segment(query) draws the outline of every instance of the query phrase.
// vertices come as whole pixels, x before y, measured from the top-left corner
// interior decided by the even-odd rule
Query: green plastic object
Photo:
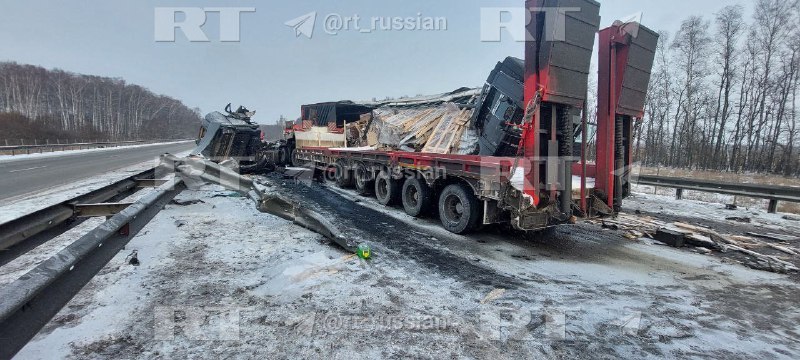
[[[371,250],[368,244],[360,244],[357,249],[357,253],[358,257],[362,259],[366,259],[370,258],[371,254]]]

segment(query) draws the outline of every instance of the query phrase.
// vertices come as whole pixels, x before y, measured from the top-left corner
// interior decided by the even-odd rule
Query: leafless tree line
[[[710,19],[699,16],[691,16],[683,20],[679,30],[673,36],[661,31],[649,91],[645,117],[637,129],[638,138],[636,156],[645,165],[743,172],[765,172],[790,176],[800,174],[797,98],[800,79],[800,17],[798,10],[800,3],[796,0],[757,0],[753,16],[749,21],[744,19],[742,6],[725,6]]]
[[[2,61],[0,65],[0,113],[6,113],[0,127],[7,131],[17,131],[16,136],[28,139],[44,139],[41,135],[36,133],[38,129],[45,129],[51,132],[62,132],[65,138],[73,137],[109,140],[137,140],[183,138],[192,137],[199,126],[199,109],[190,109],[177,100],[169,97],[155,94],[143,87],[127,83],[120,79],[76,74],[59,70],[48,70],[41,67]]]

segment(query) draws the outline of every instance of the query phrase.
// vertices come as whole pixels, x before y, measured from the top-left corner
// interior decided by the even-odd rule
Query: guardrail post
[[[681,188],[677,188],[676,191],[676,199],[681,201],[683,193],[683,189]]]
[[[776,199],[771,199],[769,200],[768,209],[768,213],[777,213],[778,204],[778,200]]]

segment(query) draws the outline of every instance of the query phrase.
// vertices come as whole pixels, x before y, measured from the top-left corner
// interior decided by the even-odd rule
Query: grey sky
[[[257,122],[272,123],[281,115],[296,118],[301,104],[328,100],[384,98],[449,91],[461,86],[480,86],[496,62],[507,56],[523,57],[523,45],[505,36],[501,43],[480,42],[480,7],[522,7],[524,0],[461,0],[444,1],[416,0],[372,1],[368,0],[314,1],[188,1],[96,0],[84,1],[0,0],[0,59],[95,75],[118,77],[181,100],[191,107],[199,107],[204,112],[221,109],[228,101],[258,110]],[[224,44],[218,41],[218,15],[210,14],[205,27],[211,42],[191,44],[179,31],[175,43],[154,42],[154,7],[207,7],[216,6],[255,7],[256,13],[243,13],[241,17],[241,42]],[[656,30],[664,29],[674,33],[683,18],[691,14],[702,15],[709,19],[723,6],[738,2],[685,0],[657,1],[601,0],[602,28],[614,20],[641,11],[644,24]],[[323,19],[329,12],[351,17],[354,13],[366,19],[376,16],[427,16],[447,18],[447,31],[392,31],[368,33],[343,32],[333,37],[321,31]],[[313,38],[297,37],[283,22],[313,11],[318,11],[317,27]],[[748,17],[752,10],[750,2],[742,1]]]

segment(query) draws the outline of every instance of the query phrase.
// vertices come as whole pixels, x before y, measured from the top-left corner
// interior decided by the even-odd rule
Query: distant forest
[[[649,92],[644,121],[637,129],[636,156],[644,165],[743,172],[775,173],[790,176],[800,175],[800,133],[797,104],[798,86],[800,82],[800,16],[797,0],[758,0],[754,4],[753,18],[745,19],[741,5],[725,6],[711,16],[689,16],[682,20],[679,30],[673,35],[661,31]]]
[[[23,140],[27,145],[35,141],[113,141],[192,138],[196,136],[200,119],[199,109],[191,109],[175,98],[155,94],[144,87],[127,83],[121,79],[77,74],[60,70],[48,70],[41,67],[0,61],[0,145],[17,145]]]

